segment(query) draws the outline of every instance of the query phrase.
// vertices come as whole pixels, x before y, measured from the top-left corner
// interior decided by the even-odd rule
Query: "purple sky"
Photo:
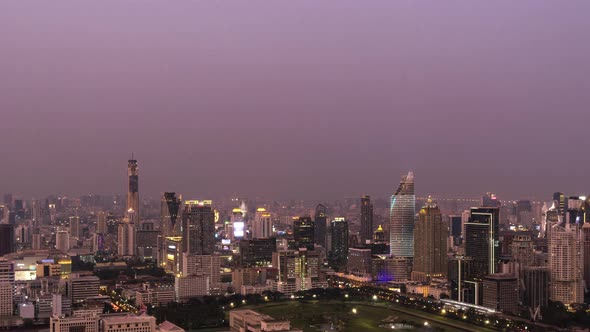
[[[548,200],[556,189],[572,194],[590,194],[588,183],[590,107],[590,1],[121,1],[7,1],[0,2],[0,191],[29,195],[125,192],[126,161],[133,150],[140,163],[140,191],[154,195],[163,191],[176,191],[197,199],[237,193],[244,197],[328,199],[365,193],[376,195],[391,194],[407,169],[415,170],[417,194],[472,196],[491,190],[506,198],[535,197]]]

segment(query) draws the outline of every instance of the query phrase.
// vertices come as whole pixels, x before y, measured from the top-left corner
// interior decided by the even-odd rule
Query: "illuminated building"
[[[164,241],[165,245],[164,258],[162,264],[167,273],[171,273],[177,275],[181,274],[183,270],[183,259],[182,255],[183,247],[182,243],[183,239],[182,237],[166,237]]]
[[[374,255],[372,259],[372,280],[376,282],[407,281],[410,277],[412,262],[411,258],[405,257],[393,257],[389,255]]]
[[[553,301],[558,301],[568,306],[572,304],[584,303],[583,261],[582,234],[581,226],[564,221],[556,224],[551,224],[551,228],[549,235],[548,251],[549,255],[549,267],[551,272],[550,299]]]
[[[331,223],[330,232],[331,230],[331,250],[329,256],[330,266],[337,268],[342,268],[346,267],[348,256],[348,248],[349,234],[348,223],[343,217],[339,217],[334,219]]]
[[[405,176],[403,176],[398,188],[391,198],[390,213],[390,225],[389,229],[390,237],[390,246],[391,254],[398,257],[413,257],[413,233],[415,218],[415,205],[414,182],[414,174],[410,172]]]
[[[276,238],[269,238],[267,239],[263,239],[241,240],[239,243],[240,257],[242,266],[268,266],[272,264],[272,253],[277,251]]]
[[[445,277],[447,274],[447,240],[448,228],[442,219],[442,215],[438,206],[429,198],[424,206],[419,212],[419,217],[414,229],[414,256],[413,263],[412,280],[424,282],[430,281],[431,278]]]
[[[303,217],[293,218],[293,231],[295,243],[295,249],[304,248],[308,250],[314,250],[314,232],[315,234],[314,223],[310,216],[301,216]]]
[[[361,245],[364,245],[371,241],[373,236],[373,205],[371,202],[370,196],[361,196],[361,212],[360,221],[361,225],[360,236],[360,240]]]
[[[386,242],[386,235],[384,230],[382,227],[382,225],[378,225],[378,227],[373,236],[373,242],[376,243],[382,243]]]
[[[315,288],[327,288],[328,284],[325,280],[325,275],[320,271],[322,260],[318,252],[310,251],[304,248],[297,251],[281,251],[273,253],[273,267],[278,269],[277,280],[272,281],[272,285],[273,291],[277,291],[286,294],[291,294],[295,292]]]
[[[500,252],[499,241],[499,208],[481,207],[483,208],[471,208],[469,221],[465,225],[465,255],[472,258],[472,263],[471,278],[480,278],[486,275],[497,273],[497,265]]]
[[[126,209],[127,213],[135,213],[137,218],[139,218],[139,204],[138,181],[138,162],[133,157],[128,162],[128,182],[127,203],[127,207]],[[139,222],[139,219],[134,221]]]
[[[244,237],[245,223],[242,209],[238,208],[234,208],[232,211],[231,218],[228,231],[230,239],[233,241],[237,239],[240,239]]]
[[[326,206],[322,205],[323,204],[318,204],[315,209],[314,220],[314,238],[315,244],[319,245],[325,248],[327,247],[327,210]]]
[[[481,207],[500,207],[501,205],[500,201],[498,200],[496,195],[492,193],[488,192],[486,194],[482,196],[481,203]]]
[[[193,200],[185,201],[184,211],[182,216],[183,228],[183,252],[192,255],[209,255],[213,253],[215,245],[215,216],[212,207],[212,201],[208,200],[201,201]]]
[[[178,222],[180,207],[182,203],[180,198],[176,196],[176,193],[172,192],[165,192],[162,198],[161,203],[162,234],[163,237],[176,236],[181,236],[181,223]]]
[[[256,211],[253,224],[252,225],[252,239],[265,238],[270,238],[273,234],[273,227],[271,215],[265,208],[258,208]]]

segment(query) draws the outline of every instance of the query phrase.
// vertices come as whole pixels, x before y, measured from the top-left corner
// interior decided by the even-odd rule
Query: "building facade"
[[[390,253],[395,256],[402,257],[412,257],[414,253],[413,250],[414,238],[415,206],[414,181],[414,174],[410,172],[403,177],[397,189],[391,198],[390,211],[390,225],[389,229],[390,239]]]

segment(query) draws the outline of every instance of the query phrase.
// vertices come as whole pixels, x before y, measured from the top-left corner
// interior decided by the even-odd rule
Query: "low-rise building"
[[[302,330],[296,329],[292,329],[288,320],[278,320],[271,317],[252,310],[232,310],[230,313],[230,327],[231,331],[242,332],[250,331],[253,332],[272,331],[279,332],[277,331],[286,332],[302,332]]]

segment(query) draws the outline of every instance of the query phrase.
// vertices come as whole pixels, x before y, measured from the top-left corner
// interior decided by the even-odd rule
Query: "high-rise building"
[[[549,259],[549,267],[551,272],[550,299],[553,301],[558,301],[566,305],[583,303],[584,295],[583,272],[583,258],[582,237],[581,226],[563,221],[556,224],[551,224],[551,229],[549,233],[548,249]]]
[[[557,211],[559,215],[561,215],[564,220],[566,219],[567,207],[567,198],[564,193],[560,192],[555,192],[553,195],[553,201],[555,202],[556,206],[555,206]]]
[[[81,226],[80,217],[76,216],[72,216],[70,217],[69,218],[69,225],[70,235],[71,237],[80,238],[82,237],[82,230]]]
[[[0,282],[0,317],[13,316],[13,285],[7,282]]]
[[[180,207],[182,203],[180,198],[176,196],[176,193],[172,192],[164,192],[161,203],[162,234],[163,237],[176,236],[181,236],[181,223],[177,221],[179,221],[179,217]]]
[[[482,196],[481,203],[481,207],[500,207],[501,205],[500,201],[498,200],[496,195],[492,193],[488,192],[486,194]]]
[[[241,264],[243,266],[268,266],[272,264],[272,254],[277,251],[276,238],[265,238],[267,239],[262,239],[240,240],[239,245]]]
[[[529,308],[531,313],[531,317],[537,318],[540,313],[540,307],[547,307],[549,296],[549,283],[550,273],[548,268],[544,267],[535,267],[529,266],[524,268],[523,273],[523,281],[524,289],[523,304]]]
[[[256,211],[253,224],[252,225],[252,238],[256,239],[263,238],[270,238],[273,234],[273,227],[271,215],[265,208],[258,208]]]
[[[361,204],[360,202],[361,209],[361,213],[360,220],[361,226],[360,235],[361,245],[365,245],[372,240],[373,232],[374,228],[373,227],[373,205],[371,202],[370,196],[366,195],[361,197]]]
[[[122,257],[127,257],[134,256],[136,251],[136,231],[134,223],[121,222],[123,223],[119,223],[118,230],[118,239],[117,243],[118,247],[117,254]]]
[[[583,276],[586,283],[586,288],[590,290],[590,222],[585,222],[582,227],[582,234],[583,242],[582,240],[583,250],[583,258],[584,260],[583,267],[584,265]]]
[[[326,242],[327,232],[327,207],[321,204],[318,204],[315,209],[314,220],[314,232],[315,230],[314,238],[315,244],[319,245],[326,248],[327,244]]]
[[[106,234],[107,232],[107,216],[106,212],[102,211],[99,211],[97,215],[97,233],[100,234]]]
[[[127,207],[126,209],[127,213],[134,213],[136,218],[139,218],[139,204],[138,181],[138,162],[132,157],[132,159],[128,160],[128,182],[127,203]],[[140,220],[134,220],[137,222]]]
[[[428,281],[433,277],[442,277],[446,276],[448,271],[447,264],[447,242],[448,226],[442,221],[442,215],[438,206],[429,198],[424,206],[419,212],[419,217],[414,229],[414,259],[412,275],[412,280],[424,282]]]
[[[220,294],[221,288],[221,257],[219,254],[207,255],[190,255],[186,253],[182,255],[184,260],[183,265],[183,276],[193,276],[191,275],[206,276],[209,280],[209,285],[208,294]]]
[[[310,251],[303,248],[296,251],[280,251],[273,253],[273,267],[278,268],[278,273],[277,278],[272,285],[273,290],[288,294],[298,291],[316,288],[327,288],[327,284],[324,273],[320,270],[322,259],[318,251]]]
[[[372,253],[371,249],[367,248],[350,248],[348,255],[347,269],[348,273],[360,277],[370,277],[372,273]]]
[[[338,217],[331,221],[330,229],[331,235],[331,249],[329,257],[330,265],[336,268],[342,268],[347,265],[348,253],[349,230],[348,226],[348,222],[342,217]]]
[[[175,276],[175,284],[176,302],[185,302],[192,298],[196,297],[200,297],[210,295],[210,278],[205,275],[190,275],[186,276]]]
[[[183,230],[183,252],[194,255],[208,255],[213,254],[215,247],[215,217],[211,200],[198,201],[196,200],[185,201],[184,211],[182,216]]]
[[[405,177],[404,175],[396,191],[391,197],[390,214],[390,225],[389,229],[390,237],[390,246],[391,254],[400,257],[413,257],[413,251],[414,236],[413,232],[415,219],[415,205],[414,182],[414,176],[413,172],[409,172]]]
[[[465,255],[472,258],[471,265],[472,265],[470,278],[480,278],[486,275],[497,273],[498,259],[500,254],[499,237],[499,208],[480,207],[482,208],[472,208],[469,220],[465,225]]]
[[[500,312],[515,314],[518,312],[518,285],[516,276],[505,274],[492,274],[483,278],[483,306],[487,307]]]
[[[14,252],[15,248],[15,242],[14,235],[15,233],[13,224],[0,224],[0,256],[6,255]]]
[[[295,243],[295,249],[305,248],[309,250],[314,250],[314,236],[315,234],[314,223],[310,216],[301,216],[303,217],[293,218],[293,231]]]
[[[69,232],[64,230],[61,230],[56,232],[56,236],[55,245],[57,250],[63,252],[61,253],[65,253],[69,251],[70,247],[70,237]]]

